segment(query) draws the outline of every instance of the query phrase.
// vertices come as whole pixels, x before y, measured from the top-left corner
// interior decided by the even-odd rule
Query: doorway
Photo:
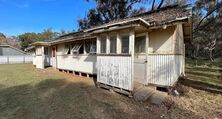
[[[134,81],[138,83],[146,85],[147,84],[147,80],[146,76],[148,74],[146,73],[147,69],[147,64],[146,43],[146,36],[144,35],[140,36],[136,36],[135,41],[135,48],[134,52],[135,50],[134,57]]]
[[[55,64],[57,64],[56,59],[56,47],[53,47],[52,50],[52,67],[55,68],[58,66]]]

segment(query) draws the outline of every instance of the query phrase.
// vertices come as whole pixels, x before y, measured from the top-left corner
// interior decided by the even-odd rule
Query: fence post
[[[9,64],[9,56],[7,56],[7,64]]]

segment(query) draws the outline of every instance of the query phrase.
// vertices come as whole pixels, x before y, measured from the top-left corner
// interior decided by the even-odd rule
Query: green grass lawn
[[[152,105],[148,102],[137,102],[132,99],[122,95],[95,87],[93,80],[68,74],[62,73],[56,70],[50,68],[48,69],[40,70],[35,68],[30,64],[16,64],[12,65],[0,65],[0,119],[99,119],[103,118],[112,119],[120,118],[135,119],[142,119],[146,118],[157,119],[161,117],[168,118],[210,118],[217,118],[222,117],[222,95],[216,94],[194,89],[190,87],[181,86],[185,95],[178,97],[169,96],[167,97],[175,103],[165,103],[159,106]],[[212,71],[212,75],[214,75],[214,71]]]
[[[39,70],[35,68],[30,64],[17,64],[13,65],[0,65],[0,119],[76,119],[80,118],[84,119],[103,118],[135,118],[139,116],[144,117],[150,115],[140,107],[146,107],[141,104],[125,96],[121,95],[105,90],[100,89],[95,87],[94,82],[90,79],[79,77],[75,77],[68,74],[62,73],[58,71],[53,69]],[[155,118],[161,115],[153,115]]]
[[[196,60],[187,59],[186,62],[186,75],[190,80],[197,81],[204,84],[208,85],[217,86],[222,88],[222,60],[220,61],[221,60],[213,62],[212,62],[208,60],[200,60],[196,61]]]

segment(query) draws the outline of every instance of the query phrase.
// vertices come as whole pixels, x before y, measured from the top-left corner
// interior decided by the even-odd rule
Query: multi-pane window
[[[111,36],[110,39],[110,53],[116,53],[116,41],[117,37],[115,36]]]
[[[86,42],[85,43],[85,50],[88,55],[89,53],[92,54],[96,54],[96,41],[88,41]]]
[[[146,37],[144,36],[139,36],[141,37],[136,37],[135,44],[135,53],[145,53],[145,41]]]
[[[100,48],[101,52],[102,53],[106,53],[106,37],[102,37],[100,41],[101,43],[101,50]]]
[[[67,53],[67,55],[71,54],[71,48],[70,44],[65,44],[65,48],[64,51],[66,55]]]
[[[124,35],[121,37],[122,49],[122,53],[129,53],[129,35]]]
[[[86,41],[85,44],[85,51],[87,54],[90,53],[90,50],[92,43],[91,41]]]
[[[81,54],[84,52],[81,50],[82,44],[80,43],[75,43],[77,44],[73,44],[73,47],[71,51],[72,51],[72,54],[77,54],[75,55]],[[83,49],[83,48],[82,47],[82,49]]]
[[[90,48],[90,53],[92,54],[96,54],[96,41],[92,41],[92,44]]]
[[[48,47],[44,47],[44,55],[48,55],[49,54],[48,51]]]

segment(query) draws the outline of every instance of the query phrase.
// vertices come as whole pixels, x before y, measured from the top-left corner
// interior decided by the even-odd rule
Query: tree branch
[[[222,7],[222,2],[220,3],[218,3],[215,8],[206,14],[200,21],[194,30],[193,34],[194,33],[197,32],[197,31],[204,20],[214,12],[218,9]]]
[[[157,9],[160,9],[162,6],[164,2],[164,0],[161,0],[160,4],[158,5]]]
[[[153,0],[152,7],[151,11],[152,10],[154,10],[155,2],[155,0]]]

